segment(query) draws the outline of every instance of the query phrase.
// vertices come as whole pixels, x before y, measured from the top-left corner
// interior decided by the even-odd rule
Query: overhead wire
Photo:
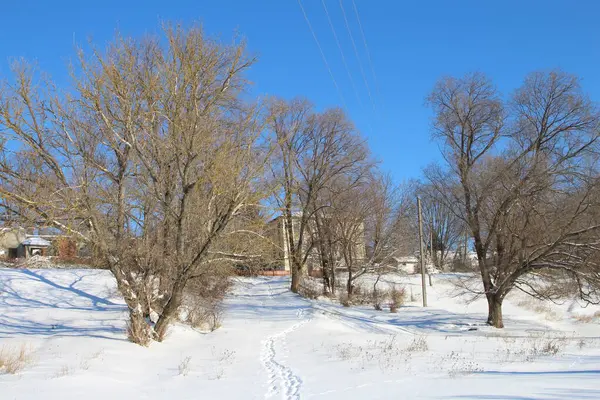
[[[355,0],[352,0],[352,4],[362,38],[363,42],[365,48],[370,69],[377,94],[379,98],[380,104],[381,107],[381,97],[377,78],[373,64],[370,51],[367,42],[366,38],[356,4],[355,5]]]
[[[333,35],[341,56],[342,61],[347,73],[357,100],[361,108],[363,106],[356,86],[353,77],[346,60],[343,49],[341,45],[334,26],[324,0],[321,0],[327,19]]]
[[[343,95],[336,81],[332,71],[325,55],[315,32],[312,26],[303,6],[301,0],[297,0],[300,7],[305,20],[317,45],[318,48],[324,63],[327,69],[335,87],[341,99],[344,109],[347,109],[345,100]]]
[[[364,69],[362,65],[360,56],[351,30],[349,24],[344,7],[343,6],[342,0],[339,0],[339,4],[342,12],[346,28],[348,32],[354,51],[356,57],[358,62],[362,77],[371,103],[374,111],[377,110],[376,109],[366,75]]]

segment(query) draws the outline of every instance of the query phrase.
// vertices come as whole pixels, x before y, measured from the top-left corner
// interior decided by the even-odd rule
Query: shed
[[[27,258],[38,255],[41,256],[45,256],[46,254],[47,248],[51,246],[50,242],[42,238],[38,237],[30,237],[25,239],[21,244],[24,253],[24,257]]]

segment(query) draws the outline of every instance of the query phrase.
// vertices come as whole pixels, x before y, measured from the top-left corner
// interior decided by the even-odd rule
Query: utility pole
[[[426,285],[425,274],[426,270],[425,265],[425,257],[423,246],[423,232],[422,223],[421,206],[421,202],[419,197],[417,197],[418,218],[419,230],[419,236],[420,258],[421,265],[422,285],[422,291],[423,307],[427,307],[427,302]]]

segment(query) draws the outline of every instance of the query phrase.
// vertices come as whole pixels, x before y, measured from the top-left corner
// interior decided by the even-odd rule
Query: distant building
[[[394,262],[395,260],[397,270],[405,273],[410,274],[418,273],[420,270],[419,259],[414,256],[400,256],[398,257],[394,257]]]
[[[35,256],[47,256],[47,249],[51,246],[50,242],[42,238],[34,236],[35,237],[30,237],[21,242],[20,246],[22,249],[22,253],[26,259]]]
[[[40,237],[27,235],[25,230],[21,228],[0,228],[0,256],[2,256],[10,259],[17,258],[28,258],[36,255],[45,256],[52,243]]]
[[[274,244],[274,252],[272,256],[279,264],[273,269],[281,271],[281,274],[289,274],[291,271],[291,254],[289,246],[287,224],[286,220],[283,216],[279,216],[269,221],[269,235]],[[307,262],[307,267],[308,273],[317,272],[321,270],[320,258],[317,246],[311,246],[311,239],[316,236],[316,230],[313,222],[309,221],[308,226],[304,233],[303,248],[303,253],[310,252]],[[355,260],[364,260],[366,256],[366,248],[364,236],[354,246],[354,256]],[[300,215],[294,215],[292,219],[292,225],[293,243],[297,243],[298,239],[300,223]],[[337,265],[343,268],[344,265],[341,253],[338,248],[336,252],[337,256]]]

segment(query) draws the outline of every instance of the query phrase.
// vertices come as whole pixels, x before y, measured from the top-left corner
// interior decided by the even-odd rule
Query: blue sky
[[[109,1],[6,1],[0,14],[0,74],[7,74],[10,57],[22,56],[35,61],[59,82],[66,82],[66,63],[74,54],[74,43],[84,43],[90,36],[96,44],[102,45],[112,38],[116,30],[127,36],[158,32],[160,21],[201,22],[208,33],[229,41],[237,31],[247,40],[250,51],[258,56],[259,61],[250,73],[256,95],[305,96],[319,107],[342,106],[342,97],[349,115],[367,138],[374,154],[399,181],[420,175],[423,166],[440,159],[437,144],[430,140],[430,113],[424,105],[424,98],[442,75],[459,75],[475,70],[487,73],[507,96],[519,85],[528,72],[558,67],[581,76],[586,91],[595,99],[600,98],[600,1],[500,1],[421,1],[355,0],[370,53],[377,83],[373,77],[351,0],[342,0],[343,5],[375,105],[373,109],[343,17],[339,0],[324,0],[358,93],[357,99],[327,19],[321,0],[302,0],[303,6],[321,45],[341,94],[336,90],[303,15],[297,0],[251,0]]]

